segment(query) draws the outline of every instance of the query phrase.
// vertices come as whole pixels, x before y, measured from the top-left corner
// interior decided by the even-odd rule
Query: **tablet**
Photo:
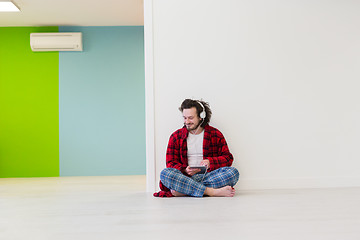
[[[198,169],[202,170],[197,173],[198,174],[202,174],[206,172],[207,168],[206,166],[190,166],[191,169]]]

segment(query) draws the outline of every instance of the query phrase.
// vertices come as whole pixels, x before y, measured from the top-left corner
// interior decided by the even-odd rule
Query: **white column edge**
[[[154,99],[154,83],[153,52],[153,0],[144,0],[144,45],[145,67],[145,114],[146,136],[146,191],[151,192],[155,191],[156,168],[155,155],[155,132]]]

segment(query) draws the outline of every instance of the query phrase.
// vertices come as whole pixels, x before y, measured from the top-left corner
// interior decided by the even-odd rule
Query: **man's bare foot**
[[[173,196],[178,197],[188,196],[185,194],[181,193],[174,190],[170,190]]]
[[[226,186],[221,188],[216,189],[212,188],[206,188],[204,194],[212,197],[233,197],[235,194],[235,189],[230,186]]]

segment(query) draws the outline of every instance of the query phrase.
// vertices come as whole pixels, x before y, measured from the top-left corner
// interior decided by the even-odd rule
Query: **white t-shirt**
[[[188,158],[188,165],[191,166],[200,166],[200,163],[203,159],[203,146],[204,132],[203,130],[200,134],[196,135],[189,133],[187,140]]]

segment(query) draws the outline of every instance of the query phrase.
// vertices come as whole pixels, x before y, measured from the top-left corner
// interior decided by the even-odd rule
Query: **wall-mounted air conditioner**
[[[30,33],[30,44],[32,51],[82,51],[82,32],[59,32],[55,33]]]

